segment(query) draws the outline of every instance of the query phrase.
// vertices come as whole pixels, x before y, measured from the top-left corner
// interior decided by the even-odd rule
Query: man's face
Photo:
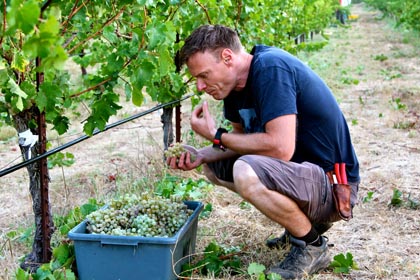
[[[235,86],[235,80],[233,68],[231,63],[225,61],[220,54],[219,60],[213,53],[207,52],[197,52],[188,59],[187,64],[189,70],[192,76],[196,78],[197,88],[200,91],[204,91],[215,99],[217,100],[221,100],[228,96],[231,91]]]

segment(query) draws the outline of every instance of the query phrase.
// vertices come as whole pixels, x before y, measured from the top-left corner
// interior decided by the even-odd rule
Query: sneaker
[[[290,238],[292,245],[290,252],[282,262],[276,265],[271,267],[268,273],[274,273],[280,275],[284,279],[291,279],[300,278],[306,275],[310,275],[318,272],[328,267],[331,261],[331,259],[327,244],[327,238],[322,236],[319,237],[322,238],[322,245],[319,247],[308,245],[304,242],[291,237]]]
[[[270,248],[271,249],[278,249],[283,247],[290,243],[290,234],[286,229],[283,234],[279,237],[274,238],[266,240],[266,246]],[[333,223],[321,223],[319,224],[315,224],[313,225],[319,235],[323,234],[333,226]]]

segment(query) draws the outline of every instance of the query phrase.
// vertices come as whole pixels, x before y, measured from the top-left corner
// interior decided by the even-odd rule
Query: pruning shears
[[[334,170],[333,179],[335,184],[347,184],[346,165],[345,163],[335,163],[334,166]]]

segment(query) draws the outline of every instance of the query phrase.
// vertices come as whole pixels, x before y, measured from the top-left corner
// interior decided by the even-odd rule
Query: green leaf
[[[84,217],[93,212],[97,210],[99,207],[97,203],[93,204],[92,203],[88,203],[83,205],[80,207],[81,212]]]
[[[160,23],[156,22],[155,23],[154,25],[149,25],[150,29],[146,32],[148,35],[149,39],[149,43],[148,47],[151,51],[151,49],[155,49],[158,45],[164,42],[166,38],[165,31],[166,29],[164,23]]]
[[[50,269],[49,268],[49,264],[43,264],[37,269],[35,274],[34,277],[35,279],[40,280],[44,280],[51,279],[49,280],[54,280],[56,279],[52,278],[53,276]]]
[[[142,90],[143,87],[149,83],[150,83],[156,70],[156,65],[151,62],[147,60],[144,60],[139,66],[137,70],[136,76],[133,78],[134,82],[133,86],[138,88],[138,90]]]
[[[69,246],[67,243],[61,243],[59,246],[54,248],[53,251],[53,256],[54,256],[56,260],[58,260],[60,264],[64,264],[66,262],[70,255],[70,251]]]
[[[390,203],[391,206],[395,206],[397,207],[402,206],[403,202],[402,196],[402,192],[400,190],[396,189],[394,189],[393,192],[393,196]]]
[[[18,268],[15,274],[16,280],[28,280],[29,278],[29,273],[22,269],[23,268],[18,267]]]
[[[168,46],[163,45],[160,47],[159,54],[160,54],[159,59],[159,72],[161,77],[162,77],[168,74],[171,70],[171,66],[173,66],[173,59],[167,47]]]
[[[10,87],[11,92],[18,96],[23,98],[27,98],[27,94],[23,91],[20,88],[13,79],[9,79],[8,84],[9,89]]]
[[[69,127],[69,120],[66,116],[58,115],[53,121],[53,125],[54,125],[53,129],[55,129],[59,134],[60,135],[64,134],[68,129]]]
[[[0,62],[0,85],[2,85],[8,82],[10,78],[8,74],[7,69],[3,61],[1,59]]]
[[[112,25],[108,25],[110,26],[105,27],[103,31],[103,35],[106,39],[112,43],[116,43],[118,42],[118,38],[115,32],[115,27]]]
[[[105,128],[106,124],[109,119],[109,117],[116,114],[117,110],[123,108],[115,102],[118,101],[118,95],[112,93],[108,93],[100,96],[98,100],[91,105],[93,110],[91,116],[89,116],[85,125],[84,126],[84,130],[87,135],[92,135],[95,128],[102,130]]]
[[[142,92],[141,89],[137,88],[134,88],[132,92],[132,100],[133,104],[137,106],[141,106],[144,100],[144,97]]]
[[[54,280],[75,280],[76,278],[74,273],[69,269],[64,269],[66,270],[55,270],[53,274],[54,278]]]
[[[11,68],[20,72],[26,72],[26,68],[28,64],[28,62],[25,57],[21,52],[16,52],[14,55],[13,60],[11,64]]]
[[[354,263],[352,254],[348,252],[347,251],[346,255],[342,254],[342,253],[335,256],[334,256],[333,260],[330,264],[330,267],[334,268],[334,272],[337,273],[349,273],[350,269],[357,269],[357,265]]]
[[[282,279],[280,275],[275,273],[269,273],[267,276],[267,280],[280,280]]]
[[[257,276],[261,274],[262,273],[264,273],[265,269],[266,269],[264,265],[256,263],[252,263],[250,264],[249,265],[247,271],[249,275],[257,275]]]
[[[48,18],[39,25],[39,29],[40,33],[44,35],[54,36],[58,34],[59,34],[60,26],[60,24],[57,19],[53,16],[49,16]]]
[[[65,153],[64,153],[59,152],[52,155],[48,158],[48,168],[51,169],[57,166],[59,167],[70,166],[75,162],[73,154],[67,152]]]
[[[11,92],[12,94],[13,92],[14,96],[12,96],[12,103],[16,108],[17,110],[21,111],[24,109],[23,100],[27,98],[27,94],[18,86],[14,80],[10,78],[7,85]]]
[[[21,0],[14,0],[16,1],[11,1],[11,5],[7,13],[8,33],[13,34],[15,30],[20,29],[25,34],[29,34],[33,30],[39,19],[41,10],[38,4],[38,1],[34,0],[23,1]]]
[[[55,108],[61,103],[62,99],[62,93],[60,87],[52,82],[44,82],[40,87],[39,91],[35,99],[39,109],[41,112],[45,110],[47,113],[52,112],[54,112]]]

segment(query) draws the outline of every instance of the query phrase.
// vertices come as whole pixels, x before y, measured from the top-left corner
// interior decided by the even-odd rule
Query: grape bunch
[[[181,143],[177,142],[176,143],[169,147],[168,148],[168,149],[164,151],[164,155],[166,158],[170,157],[174,157],[179,158],[183,152],[190,152],[184,148]],[[195,155],[192,153],[190,153],[191,158],[190,156],[191,161],[194,161],[195,159]]]
[[[126,236],[165,237],[173,236],[186,222],[189,216],[192,214],[193,210],[189,209],[179,198],[165,198],[149,194],[143,194],[139,196],[132,194],[127,194],[110,202],[107,208],[103,208],[91,213],[87,217],[87,232],[95,234],[102,234]]]

